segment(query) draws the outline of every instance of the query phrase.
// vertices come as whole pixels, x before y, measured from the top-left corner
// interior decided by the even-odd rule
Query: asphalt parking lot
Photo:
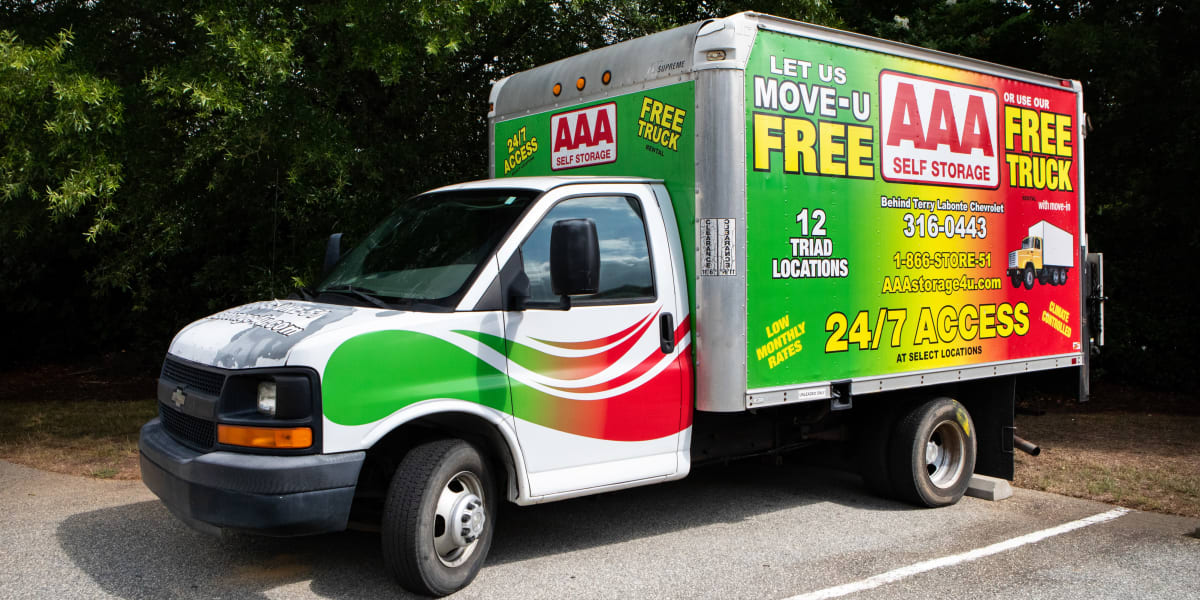
[[[487,564],[473,584],[454,597],[499,599],[562,598],[967,598],[1200,598],[1200,520],[1115,510],[1113,506],[1020,489],[1008,500],[993,503],[969,497],[948,509],[924,510],[870,497],[853,475],[810,466],[740,463],[700,471],[680,482],[527,508],[507,507],[499,514],[497,537]],[[406,597],[384,574],[377,534],[357,532],[293,539],[206,536],[182,525],[138,482],[104,481],[51,474],[0,461],[0,598],[359,598]]]

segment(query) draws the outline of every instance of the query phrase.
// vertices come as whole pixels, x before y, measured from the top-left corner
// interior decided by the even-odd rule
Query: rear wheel
[[[444,596],[469,585],[481,567],[492,542],[496,504],[491,474],[479,452],[464,440],[446,439],[427,443],[412,449],[404,458],[394,474],[387,494],[382,525],[382,541],[385,566],[404,588],[414,592],[434,596]]]
[[[891,443],[891,468],[892,486],[898,497],[918,505],[933,507],[949,505],[957,502],[965,492],[974,469],[976,453],[976,441],[973,423],[965,408],[958,402],[948,398],[937,398],[914,407],[897,424]]]

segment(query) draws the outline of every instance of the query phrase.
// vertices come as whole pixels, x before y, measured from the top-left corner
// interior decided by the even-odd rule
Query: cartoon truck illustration
[[[1033,287],[1035,279],[1040,283],[1058,286],[1066,283],[1069,269],[1074,266],[1074,247],[1072,234],[1043,220],[1031,226],[1026,237],[1022,240],[1020,249],[1009,253],[1007,274],[1011,279],[1014,288],[1023,285],[1027,290]]]

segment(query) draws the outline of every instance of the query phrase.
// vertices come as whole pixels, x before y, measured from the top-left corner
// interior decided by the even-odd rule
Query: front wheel
[[[973,423],[966,409],[957,401],[947,398],[938,398],[919,405],[909,411],[897,425],[892,439],[891,472],[893,488],[897,496],[914,504],[932,507],[955,504],[966,491],[975,466],[976,442]]]
[[[496,509],[493,481],[487,465],[476,448],[462,440],[446,439],[431,442],[415,447],[404,457],[392,478],[387,495],[382,522],[382,543],[385,566],[404,588],[420,594],[443,596],[463,588],[473,580],[483,563],[492,541]]]
[[[1023,277],[1024,275],[1024,287],[1028,290],[1033,288],[1035,279],[1035,274],[1034,269],[1031,265],[1027,265],[1024,270]]]

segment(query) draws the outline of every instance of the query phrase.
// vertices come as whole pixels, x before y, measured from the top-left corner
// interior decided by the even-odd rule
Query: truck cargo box
[[[632,175],[662,179],[671,193],[685,248],[694,322],[698,410],[728,412],[784,403],[831,399],[840,389],[859,394],[1083,364],[1081,277],[1031,290],[1009,286],[1007,252],[1036,223],[1043,223],[1056,260],[1071,265],[1083,242],[1082,96],[1079,83],[750,12],[617,44],[508,77],[493,86],[491,121],[493,175]]]
[[[1074,245],[1072,234],[1045,221],[1041,221],[1029,227],[1028,236],[1041,239],[1044,264],[1048,266],[1063,267],[1074,267],[1077,249]]]

